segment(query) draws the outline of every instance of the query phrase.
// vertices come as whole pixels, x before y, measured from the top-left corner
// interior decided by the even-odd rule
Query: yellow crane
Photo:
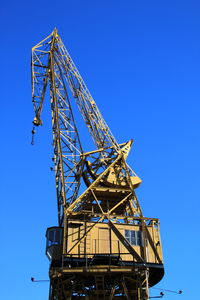
[[[46,234],[46,253],[50,261],[49,273],[50,281],[49,300],[57,300],[84,299],[93,300],[100,299],[109,300],[120,299],[145,300],[149,299],[149,288],[159,282],[162,278],[164,273],[162,253],[158,219],[144,217],[136,195],[135,190],[141,183],[140,179],[126,162],[133,140],[118,144],[111,131],[102,116],[97,106],[60,37],[56,29],[48,36],[32,48],[32,99],[35,115],[33,122],[35,127],[42,124],[41,116],[46,88],[49,84],[52,121],[53,145],[54,155],[53,159],[56,183],[58,218],[58,225],[48,228]],[[72,107],[72,100],[76,103],[96,147],[88,152],[84,152],[76,125]]]

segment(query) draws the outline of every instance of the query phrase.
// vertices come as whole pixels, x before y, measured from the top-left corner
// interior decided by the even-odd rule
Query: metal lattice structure
[[[51,261],[50,270],[50,289],[49,300],[92,299],[139,299],[144,300],[149,298],[149,288],[161,279],[163,275],[163,268],[158,219],[144,218],[134,190],[142,181],[125,162],[133,142],[118,144],[105,121],[56,30],[32,49],[32,100],[35,113],[34,126],[42,125],[41,116],[47,84],[50,88],[50,98],[52,117],[52,123],[54,158],[58,211],[58,226],[47,229],[47,254]],[[75,101],[97,149],[85,153],[82,148],[73,113],[71,101]]]

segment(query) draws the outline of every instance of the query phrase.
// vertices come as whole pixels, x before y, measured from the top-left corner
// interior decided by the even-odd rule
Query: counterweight
[[[58,210],[58,225],[47,229],[47,246],[46,253],[50,260],[50,287],[49,300],[90,299],[121,299],[146,300],[149,296],[149,287],[158,282],[163,276],[163,267],[160,236],[159,235],[159,220],[154,218],[144,218],[135,191],[142,181],[127,164],[126,160],[132,144],[132,140],[119,145],[102,116],[96,104],[56,30],[32,49],[32,98],[35,114],[33,122],[35,126],[42,125],[41,116],[46,89],[48,84],[50,89],[50,101],[52,117],[53,146]],[[76,125],[72,107],[72,100],[76,103],[97,149],[84,152]]]

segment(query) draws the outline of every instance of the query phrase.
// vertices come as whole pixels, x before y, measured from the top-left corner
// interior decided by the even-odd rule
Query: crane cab
[[[59,227],[56,226],[52,227],[47,228],[46,235],[46,254],[50,261],[51,260],[60,260],[62,255],[63,241],[63,227]]]

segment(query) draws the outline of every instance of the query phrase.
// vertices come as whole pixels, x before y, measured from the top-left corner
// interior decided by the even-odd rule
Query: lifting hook
[[[33,128],[31,132],[32,134],[31,145],[34,145],[34,140],[35,128],[33,124]]]

